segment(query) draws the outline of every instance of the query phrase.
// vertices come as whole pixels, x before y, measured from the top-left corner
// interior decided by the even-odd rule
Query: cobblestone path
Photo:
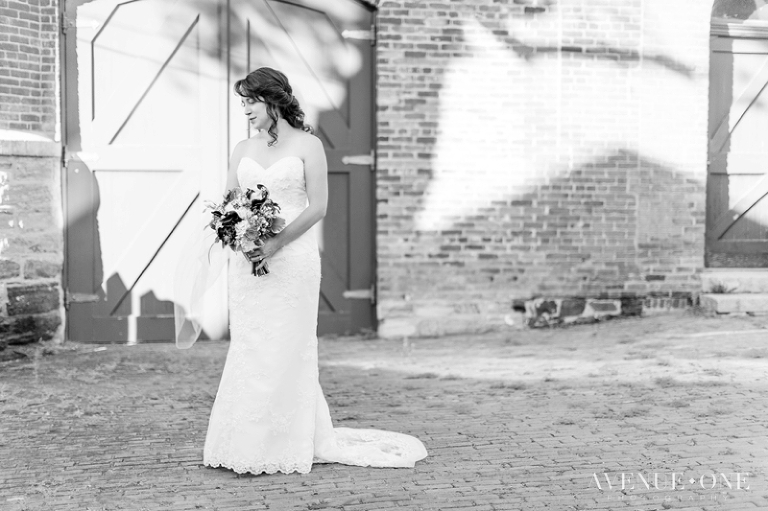
[[[310,474],[242,475],[202,466],[202,449],[207,421],[228,347],[227,342],[201,342],[186,352],[164,343],[132,346],[67,344],[55,354],[0,364],[0,509],[4,511],[205,510],[503,510],[672,509],[741,510],[768,509],[768,321],[762,318],[713,318],[681,314],[558,329],[398,341],[328,338],[320,340],[321,380],[336,426],[385,428],[412,434],[424,440],[430,455],[413,469],[370,469],[337,465],[316,465]]]

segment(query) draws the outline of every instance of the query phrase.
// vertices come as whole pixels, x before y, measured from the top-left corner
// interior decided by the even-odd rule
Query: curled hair
[[[292,89],[287,78],[282,72],[266,67],[262,67],[251,72],[243,79],[236,81],[234,85],[235,92],[244,98],[248,97],[258,101],[263,101],[266,105],[266,110],[272,122],[268,130],[271,140],[267,146],[271,146],[277,142],[277,134],[276,130],[278,118],[282,117],[293,127],[310,133],[314,132],[311,126],[304,123],[305,114],[296,98],[292,93]]]

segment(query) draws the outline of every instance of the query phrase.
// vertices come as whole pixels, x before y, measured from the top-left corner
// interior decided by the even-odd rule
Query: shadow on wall
[[[411,289],[430,289],[420,299],[446,298],[467,301],[470,290],[485,286],[484,298],[495,294],[500,301],[548,293],[583,295],[616,295],[697,288],[696,271],[703,266],[705,191],[703,176],[694,176],[689,168],[676,168],[675,147],[656,132],[664,128],[639,107],[653,98],[641,96],[637,74],[651,68],[655,77],[663,76],[675,93],[688,90],[694,79],[694,67],[667,55],[632,52],[598,40],[587,49],[547,43],[521,43],[522,36],[511,36],[515,23],[502,30],[498,21],[491,23],[475,18],[464,20],[453,41],[484,50],[480,56],[456,52],[446,63],[448,68],[436,85],[439,117],[423,154],[428,156],[413,184],[422,195],[414,220],[415,233],[404,241],[430,251],[405,255],[416,264],[414,268],[401,268],[403,275],[389,275],[396,295]],[[651,153],[638,152],[639,129],[645,129],[646,143]],[[440,267],[425,273],[417,263]],[[673,102],[674,94],[660,100]]]
[[[618,47],[613,43],[604,39],[597,38],[580,43],[573,42],[566,44],[542,44],[509,35],[511,30],[499,30],[496,26],[483,22],[482,18],[478,18],[479,22],[503,44],[512,50],[517,56],[527,60],[543,57],[552,53],[566,53],[580,59],[609,61],[621,66],[631,66],[643,61],[656,64],[688,78],[693,78],[694,67],[668,55],[664,54]],[[626,27],[628,21],[625,13],[621,13],[613,6],[590,5],[586,7],[582,4],[580,13],[581,21],[596,26],[607,23],[615,27]],[[522,5],[524,17],[529,19],[534,15],[550,15],[554,18],[557,14],[551,12],[551,7],[558,8],[558,0],[514,0],[515,4]]]
[[[521,250],[517,264],[523,269],[511,280],[534,295],[554,292],[587,296],[643,294],[647,292],[696,287],[693,267],[702,265],[690,260],[692,254],[703,254],[704,218],[703,214],[704,186],[698,179],[647,159],[631,151],[617,150],[541,184],[533,191],[509,200],[525,214],[517,220],[524,227],[509,232],[516,244],[529,250]]]
[[[425,256],[425,263],[436,262],[442,266],[437,272],[424,272],[415,265],[399,284],[419,288],[427,284],[435,297],[466,297],[467,287],[480,281],[485,282],[490,292],[499,292],[499,298],[526,298],[542,295],[616,296],[638,294],[669,289],[696,288],[692,267],[701,266],[701,261],[691,261],[691,254],[703,254],[704,232],[704,185],[698,179],[647,159],[631,151],[618,150],[532,186],[524,193],[512,193],[453,218],[438,231],[416,230],[413,242],[418,245],[436,247]],[[449,259],[453,250],[468,254],[464,260]]]

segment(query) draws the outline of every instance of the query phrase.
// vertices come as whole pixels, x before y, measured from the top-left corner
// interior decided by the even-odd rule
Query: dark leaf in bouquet
[[[221,224],[225,227],[229,227],[233,226],[240,221],[240,217],[237,212],[231,211],[225,214],[221,219]]]
[[[262,200],[266,197],[264,192],[260,187],[258,192],[255,190],[248,188],[245,193],[246,198],[251,201],[258,200]],[[256,187],[261,186],[260,184]]]
[[[225,229],[221,227],[217,229],[217,236],[222,242],[226,242],[226,239],[229,237],[226,229]]]
[[[227,191],[224,196],[224,202],[226,203],[232,201],[236,196],[236,192],[237,188],[233,188],[233,189]]]
[[[269,193],[267,188],[261,184],[257,185],[258,192],[250,190],[246,197],[251,201],[251,210],[255,212],[259,210],[265,203],[269,201]]]
[[[222,213],[219,211],[212,211],[212,215],[217,218],[218,218],[222,217]]]

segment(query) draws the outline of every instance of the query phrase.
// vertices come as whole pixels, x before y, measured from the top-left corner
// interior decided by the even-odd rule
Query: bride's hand
[[[257,269],[263,266],[266,262],[266,260],[276,253],[282,246],[274,236],[273,238],[267,238],[261,246],[251,251],[246,254],[250,261],[255,263],[259,263]]]

